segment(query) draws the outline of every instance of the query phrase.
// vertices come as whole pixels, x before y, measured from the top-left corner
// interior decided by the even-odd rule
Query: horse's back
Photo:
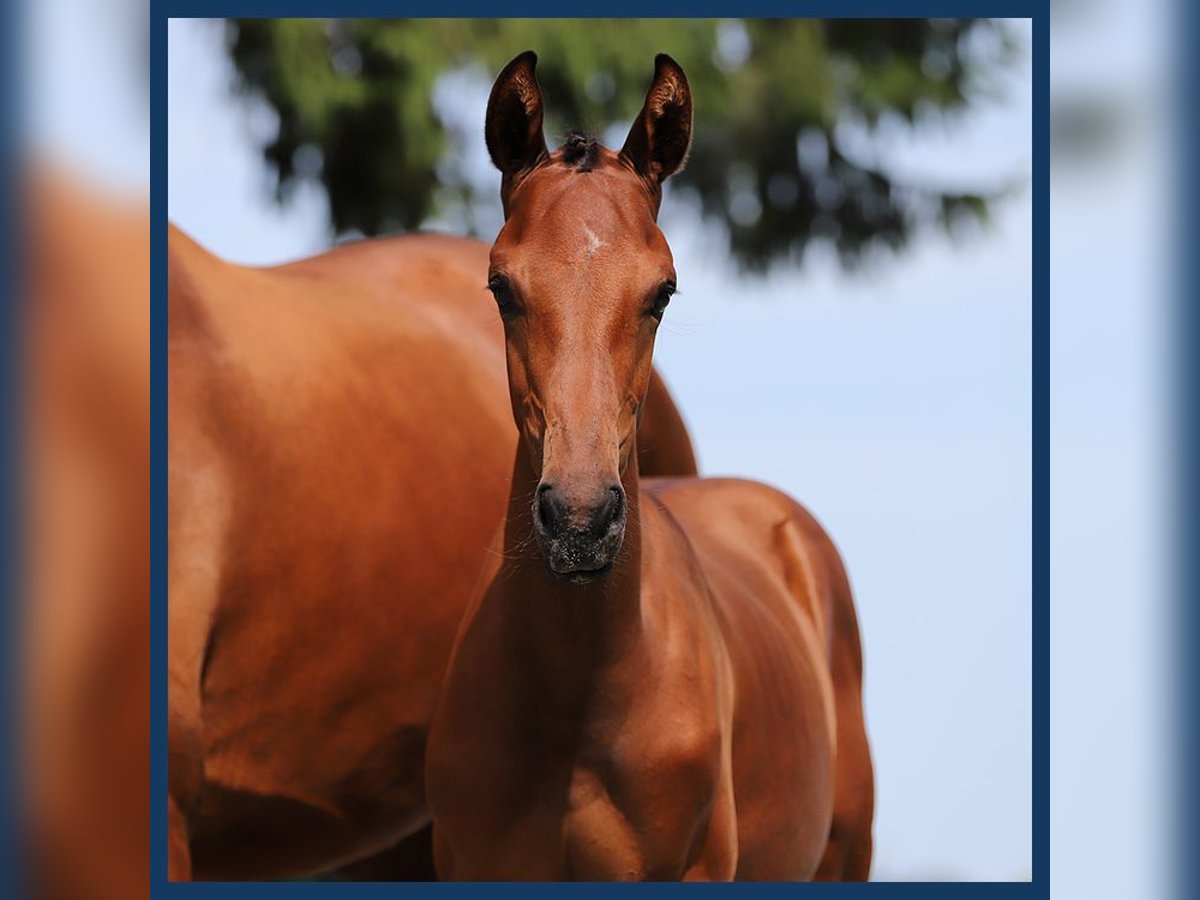
[[[403,337],[406,333],[425,338],[436,327],[455,343],[478,341],[481,347],[498,343],[502,330],[485,289],[487,248],[476,240],[433,234],[418,234],[348,243],[308,258],[269,267],[244,266],[219,259],[173,225],[169,234],[170,336],[181,341],[217,331],[229,345],[237,343],[260,355],[282,355],[288,348],[311,354],[332,343],[313,333],[332,329],[342,341],[358,332]],[[297,322],[312,326],[306,334],[279,330],[297,327]]]
[[[419,232],[409,234],[345,242],[321,253],[301,259],[258,269],[262,271],[376,285],[405,292],[428,285],[453,287],[456,283],[466,284],[482,293],[485,284],[489,253],[488,245],[476,239],[432,232]]]

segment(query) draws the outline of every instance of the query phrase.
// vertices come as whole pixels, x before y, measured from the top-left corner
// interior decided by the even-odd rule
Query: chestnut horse
[[[427,776],[438,875],[455,879],[866,879],[872,851],[873,777],[861,706],[861,656],[855,613],[846,575],[833,544],[811,516],[785,494],[753,482],[721,479],[639,480],[637,412],[650,382],[653,339],[676,283],[670,250],[656,222],[663,181],[682,165],[690,143],[693,100],[683,71],[661,54],[644,107],[619,154],[578,136],[548,154],[533,53],[511,61],[492,87],[486,130],[489,153],[501,172],[506,221],[492,249],[489,281],[505,329],[511,406],[522,440],[513,460],[507,515],[490,569],[460,631],[430,737]]]
[[[433,874],[427,829],[428,818],[423,783],[425,743],[452,643],[496,524],[503,518],[512,450],[518,441],[506,403],[503,333],[486,290],[487,244],[455,237],[423,235],[359,242],[292,264],[260,270],[228,264],[172,228],[169,240],[169,629],[169,732],[173,878],[268,878],[309,874],[381,853],[378,859],[342,873],[347,877],[413,878]],[[696,471],[687,433],[663,385],[655,381],[645,424],[643,465],[663,474]]]

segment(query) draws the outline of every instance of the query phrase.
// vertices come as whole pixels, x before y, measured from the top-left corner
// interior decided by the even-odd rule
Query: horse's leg
[[[437,881],[433,861],[432,840],[432,822],[386,850],[342,867],[330,874],[333,879],[348,881]]]
[[[837,719],[837,749],[834,808],[828,844],[814,879],[825,881],[866,881],[869,877],[873,848],[872,827],[874,807],[874,787],[872,763],[865,728],[862,703],[862,658],[858,625],[848,582],[839,560],[835,560],[834,642],[831,664]]]
[[[221,551],[228,508],[223,480],[214,474],[212,450],[206,455],[185,428],[172,434],[169,531],[168,666],[168,873],[170,880],[192,880],[194,873],[191,844],[196,814],[204,787],[204,759],[202,677],[219,592]]]

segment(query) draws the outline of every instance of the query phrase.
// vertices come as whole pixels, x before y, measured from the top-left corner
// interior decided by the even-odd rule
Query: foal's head
[[[624,535],[627,502],[621,480],[631,459],[640,407],[649,383],[654,335],[676,284],[671,252],[656,222],[663,181],[682,166],[690,143],[693,105],[685,74],[673,60],[660,54],[644,106],[619,153],[581,135],[571,135],[558,151],[548,152],[542,130],[543,102],[535,76],[536,55],[528,51],[508,64],[493,87],[487,110],[486,137],[490,157],[503,174],[501,191],[506,220],[492,250],[488,284],[504,320],[511,400],[525,449],[540,480],[533,502],[534,527],[551,572],[580,582],[601,577],[610,570]]]

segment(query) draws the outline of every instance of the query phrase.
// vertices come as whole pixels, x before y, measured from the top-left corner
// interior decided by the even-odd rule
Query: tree
[[[262,147],[281,201],[304,178],[318,178],[328,194],[332,229],[339,234],[355,231],[368,235],[419,227],[448,205],[494,203],[494,188],[486,195],[442,162],[450,140],[434,99],[434,87],[449,73],[474,67],[488,79],[514,54],[531,47],[540,54],[538,75],[548,102],[547,141],[569,128],[588,127],[601,136],[618,122],[624,127],[640,108],[656,51],[668,51],[687,70],[697,105],[693,153],[674,189],[693,193],[705,217],[724,225],[734,257],[745,267],[760,270],[779,259],[799,259],[813,239],[830,239],[847,265],[874,247],[902,248],[918,230],[983,218],[999,186],[983,184],[969,191],[905,183],[868,158],[861,146],[882,122],[917,130],[939,120],[952,122],[1017,54],[1002,23],[988,20],[517,20],[513,19],[289,20],[231,20],[226,37],[241,91],[263,97],[278,115],[279,133]]]

